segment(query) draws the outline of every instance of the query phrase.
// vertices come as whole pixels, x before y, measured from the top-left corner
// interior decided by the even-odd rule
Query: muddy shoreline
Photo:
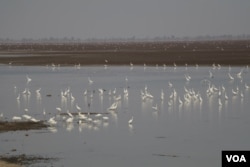
[[[38,163],[47,164],[53,161],[57,160],[57,158],[51,158],[40,156],[34,156],[23,154],[19,155],[15,155],[11,156],[9,155],[0,156],[0,166],[3,167],[16,167],[32,165]]]
[[[49,65],[53,64],[58,65],[74,65],[78,64],[85,65],[127,65],[131,63],[138,65],[146,64],[147,65],[164,65],[162,64],[171,65],[175,63],[178,65],[186,65],[184,64],[193,65],[197,64],[200,65],[210,65],[214,63],[224,65],[248,65],[250,61],[250,40],[235,40],[231,41],[192,41],[184,42],[186,41],[163,42],[129,42],[107,43],[54,43],[50,44],[38,43],[0,44],[0,64],[25,65]]]
[[[49,126],[42,121],[37,122],[23,121],[18,122],[4,121],[0,121],[0,133],[5,132],[11,131],[26,130],[26,131],[29,130],[37,130],[49,127]]]
[[[39,162],[43,162],[45,163],[54,160],[53,158],[49,158],[38,156],[28,156],[24,154],[18,155],[14,155],[8,154],[6,155],[0,155],[0,166],[7,167],[18,167],[23,165],[27,165],[34,164]],[[6,121],[0,121],[0,134],[6,132],[14,131],[18,131],[25,130],[23,131],[34,130],[38,130],[43,129],[49,127],[49,126],[42,121],[38,122],[22,121],[18,122]],[[16,150],[17,149],[12,149],[11,152],[15,152]],[[28,137],[28,134],[25,135]]]

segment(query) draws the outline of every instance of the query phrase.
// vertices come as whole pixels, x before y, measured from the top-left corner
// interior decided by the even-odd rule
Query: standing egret
[[[133,115],[132,117],[128,122],[128,124],[132,124],[133,122]]]
[[[232,76],[229,72],[228,75],[230,79],[230,80],[234,80],[234,76],[233,78]]]
[[[99,95],[101,95],[102,96],[104,92],[104,90],[100,88],[97,90],[99,91]]]
[[[57,123],[57,121],[55,121],[55,117],[51,117],[48,121],[49,124],[52,125],[56,125]]]
[[[104,116],[101,118],[105,121],[108,121],[109,119],[109,117],[105,116]]]
[[[17,116],[13,116],[12,119],[14,121],[21,121],[22,119],[22,118]]]
[[[28,84],[33,80],[27,75],[26,74],[27,84]]]
[[[68,111],[70,110],[67,110],[67,114],[71,117],[73,118],[73,115]]]
[[[248,86],[245,82],[245,89],[249,89],[250,87],[250,86]]]
[[[20,100],[20,93],[19,93],[16,99],[19,100]]]
[[[72,123],[74,119],[73,117],[70,117],[66,119],[66,123]]]
[[[156,111],[158,110],[158,105],[157,104],[154,106],[152,106],[152,109]]]
[[[161,91],[161,100],[164,100],[164,92],[162,88]]]
[[[89,79],[91,78],[89,76],[88,79],[89,85],[93,84],[93,80]]]
[[[133,64],[134,63],[130,62],[130,70],[133,70]]]
[[[63,110],[59,107],[58,107],[55,109],[59,112],[61,112]]]
[[[76,109],[79,111],[81,111],[81,106],[80,108],[76,102]]]

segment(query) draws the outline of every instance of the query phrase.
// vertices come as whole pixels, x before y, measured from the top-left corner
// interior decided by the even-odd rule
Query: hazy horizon
[[[250,34],[250,1],[246,0],[235,1],[231,0],[173,0],[128,0],[124,1],[120,0],[73,0],[69,1],[65,0],[45,0],[41,1],[23,0],[4,0],[0,2],[0,20],[1,24],[0,33],[0,38],[20,39],[25,38],[30,38],[34,39],[55,37],[53,38],[70,38],[72,37],[81,39],[96,38],[128,38],[132,37],[141,38],[167,37],[174,36],[180,37],[210,36],[216,36],[228,34],[235,36],[245,34]]]

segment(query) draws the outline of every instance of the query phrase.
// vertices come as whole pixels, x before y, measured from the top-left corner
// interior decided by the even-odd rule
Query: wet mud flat
[[[46,157],[38,156],[31,155],[31,156],[24,154],[20,154],[22,155],[16,155],[10,156],[8,155],[0,156],[0,166],[7,167],[13,167],[26,166],[39,163],[46,164],[47,164],[46,166],[51,162],[57,160],[56,158],[50,158]]]
[[[11,131],[26,130],[37,130],[49,127],[49,126],[42,121],[38,122],[23,121],[19,122],[2,121],[0,121],[0,133],[5,132]]]
[[[4,155],[0,155],[0,166],[7,167],[16,167],[29,165],[39,163],[44,163],[48,164],[48,163],[53,161],[57,159],[53,158],[50,158],[37,155],[28,155],[24,154],[18,155],[10,155],[10,153]],[[1,121],[0,122],[0,133],[12,131],[16,131],[25,130],[25,131],[32,130],[36,130],[43,129],[49,127],[49,126],[42,121],[38,122],[23,121],[19,122]],[[17,149],[12,149],[11,152],[15,152],[16,150]],[[26,136],[28,136],[27,133]]]
[[[147,65],[164,65],[162,64],[171,65],[175,63],[178,65],[186,65],[184,64],[193,65],[210,65],[214,63],[224,65],[246,65],[250,60],[250,40],[232,40],[230,41],[188,41],[144,42],[117,42],[75,43],[4,43],[0,44],[0,63],[4,64],[23,65],[49,65],[53,64],[58,65],[74,65],[78,64],[85,65],[125,65],[131,63],[138,65],[146,64]]]

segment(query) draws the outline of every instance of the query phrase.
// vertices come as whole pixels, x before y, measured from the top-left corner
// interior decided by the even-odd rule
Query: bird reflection
[[[128,126],[129,128],[129,132],[133,134],[134,132],[134,128],[133,124],[129,124]]]
[[[48,130],[53,133],[57,133],[58,131],[56,127],[51,126],[47,128],[49,129]]]
[[[67,123],[66,126],[66,130],[68,131],[72,131],[74,129],[74,125],[71,121],[70,123]]]

